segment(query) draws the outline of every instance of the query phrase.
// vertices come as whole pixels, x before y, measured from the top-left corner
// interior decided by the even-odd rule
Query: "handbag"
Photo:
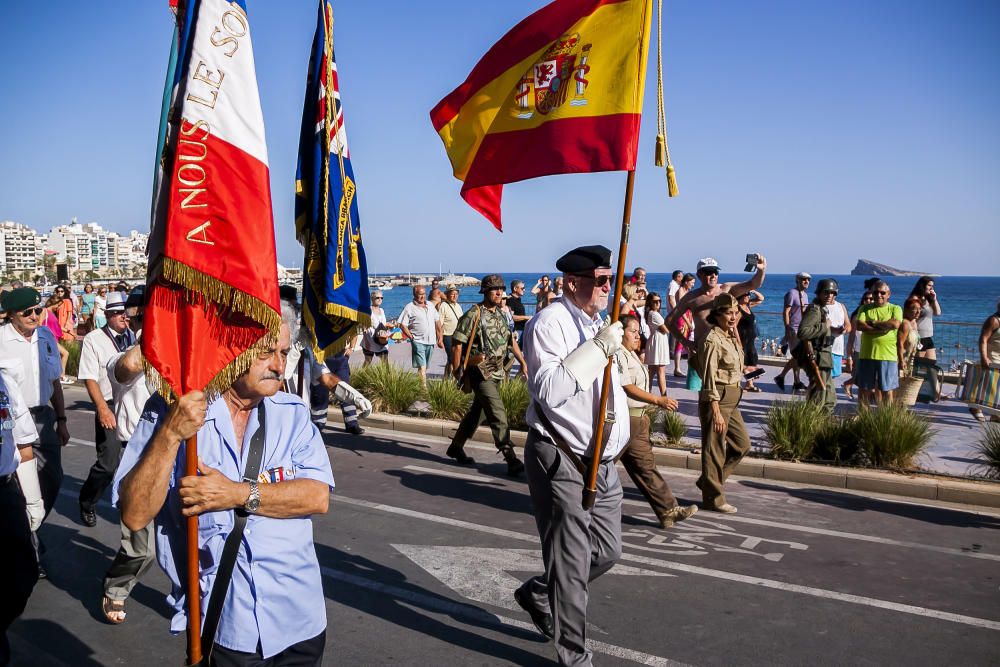
[[[389,331],[384,324],[380,323],[377,328],[376,328],[372,337],[375,343],[381,346],[387,345],[390,336]]]
[[[472,347],[472,343],[478,331],[478,327],[481,314],[480,306],[476,306],[476,312],[470,336],[466,344],[462,364],[462,370],[461,374],[462,380],[460,388],[463,393],[472,393],[472,383],[470,375],[470,369],[468,369],[468,361],[470,357]]]
[[[235,564],[248,516],[247,511],[242,508],[235,508],[233,529],[226,538],[215,581],[211,592],[203,626],[201,641],[202,645],[202,660],[195,664],[199,667],[208,667],[211,663],[211,656],[224,602],[230,585]],[[264,406],[263,402],[257,405],[258,419],[258,429],[251,438],[246,466],[243,476],[243,481],[257,481],[263,457],[265,425]]]

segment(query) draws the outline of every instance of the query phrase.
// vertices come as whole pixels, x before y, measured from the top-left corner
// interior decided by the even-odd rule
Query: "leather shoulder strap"
[[[223,606],[230,584],[235,564],[248,516],[247,511],[237,507],[234,511],[234,525],[225,542],[216,577],[211,593],[205,617],[202,634],[202,645],[203,665],[211,665],[210,658]],[[251,438],[243,481],[256,481],[259,474],[263,456],[265,440],[265,424],[264,401],[258,405],[258,428]]]

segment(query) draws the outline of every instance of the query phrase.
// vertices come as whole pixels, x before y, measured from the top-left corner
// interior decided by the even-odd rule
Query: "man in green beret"
[[[62,368],[56,340],[49,328],[41,325],[44,312],[39,292],[29,287],[19,287],[3,294],[0,307],[7,315],[7,323],[0,327],[0,362],[4,367],[17,369],[23,379],[20,388],[40,436],[33,448],[46,518],[55,503],[63,478],[60,449],[69,442],[64,399],[60,381]]]
[[[526,380],[525,362],[518,344],[509,327],[507,319],[500,306],[505,284],[500,274],[489,274],[482,279],[480,293],[484,295],[482,302],[471,308],[462,315],[452,336],[452,353],[451,362],[458,383],[466,382],[471,386],[473,401],[468,412],[459,425],[446,454],[460,464],[471,465],[475,460],[464,453],[464,444],[475,432],[484,416],[490,428],[497,448],[507,462],[509,476],[519,475],[524,469],[523,463],[518,459],[511,445],[507,414],[499,393],[499,384],[507,375],[505,361],[508,351],[512,351]],[[468,355],[463,353],[469,346]]]

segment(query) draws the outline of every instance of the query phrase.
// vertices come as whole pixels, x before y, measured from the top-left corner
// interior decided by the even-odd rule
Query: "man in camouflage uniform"
[[[480,291],[484,300],[463,314],[452,336],[452,364],[459,384],[466,378],[472,389],[473,401],[468,412],[461,422],[446,453],[460,464],[471,465],[475,461],[464,453],[464,444],[475,432],[484,416],[489,425],[497,448],[507,462],[509,476],[519,475],[524,469],[524,465],[517,457],[511,445],[507,414],[499,393],[499,384],[506,376],[504,361],[510,350],[520,365],[522,377],[526,374],[524,360],[519,347],[509,328],[507,319],[500,307],[505,284],[500,275],[492,274],[482,278]],[[463,370],[465,345],[472,345],[468,360]]]

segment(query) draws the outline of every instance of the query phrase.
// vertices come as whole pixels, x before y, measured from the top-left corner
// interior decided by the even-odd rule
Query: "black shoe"
[[[95,510],[91,508],[89,509],[81,505],[80,508],[80,519],[83,524],[88,527],[95,527],[97,524],[97,519]]]
[[[38,565],[38,579],[40,580],[49,578],[47,572],[43,565],[40,562]]]
[[[464,453],[463,446],[458,446],[451,444],[446,452],[447,456],[454,459],[457,464],[464,465],[473,465],[476,461],[471,457]]]
[[[507,475],[510,476],[517,476],[524,472],[524,465],[518,458],[512,447],[509,447],[501,451],[508,466]]]
[[[552,615],[536,608],[527,594],[521,588],[517,588],[514,593],[515,600],[521,608],[529,614],[533,623],[540,633],[550,640],[554,638],[554,628]]]
[[[354,435],[363,435],[366,431],[359,424],[355,423],[345,427],[345,432]]]
[[[795,382],[793,385],[793,392],[796,392],[801,390],[805,390],[808,388],[807,387],[804,383],[800,382]]]
[[[783,394],[785,391],[785,381],[784,377],[779,375],[780,376],[775,376],[774,381],[775,384],[780,390]]]

